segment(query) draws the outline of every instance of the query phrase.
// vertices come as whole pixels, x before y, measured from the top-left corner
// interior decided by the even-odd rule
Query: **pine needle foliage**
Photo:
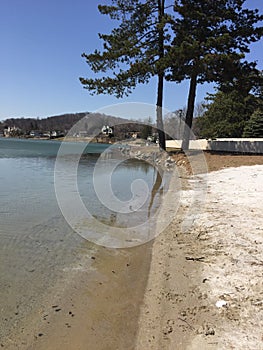
[[[244,131],[243,133],[243,137],[252,138],[263,138],[263,110],[257,109],[252,115],[245,125]]]
[[[186,117],[186,126],[183,138],[183,149],[188,149],[189,143],[189,135],[192,124],[197,83],[212,82],[220,83],[232,81],[247,73],[247,71],[255,70],[255,62],[249,63],[244,60],[246,53],[249,53],[249,44],[258,41],[261,37],[263,33],[263,27],[257,25],[263,18],[257,9],[253,10],[244,8],[245,0],[222,0],[218,1],[210,0],[176,0],[174,10],[179,14],[173,25],[174,36],[170,50],[173,54],[174,58],[174,62],[171,66],[170,71],[167,75],[167,79],[178,82],[180,82],[185,79],[190,79],[190,84]]]
[[[82,55],[93,72],[103,75],[97,78],[80,78],[80,81],[91,94],[112,94],[119,98],[129,95],[138,84],[145,84],[154,76],[158,76],[157,99],[157,127],[159,131],[159,138],[160,146],[165,149],[165,140],[163,131],[162,112],[164,69],[165,71],[165,48],[170,45],[169,23],[171,23],[171,16],[166,13],[165,0],[149,0],[145,1],[133,0],[112,0],[112,6],[99,5],[99,10],[101,14],[107,15],[113,20],[118,21],[118,26],[112,30],[110,34],[99,34],[100,39],[103,41],[103,51],[96,50],[90,54],[83,53]]]

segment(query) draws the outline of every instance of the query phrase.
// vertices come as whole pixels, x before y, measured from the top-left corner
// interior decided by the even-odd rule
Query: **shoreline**
[[[93,272],[87,271],[77,276],[75,283],[70,286],[67,293],[62,297],[62,309],[64,303],[66,311],[69,305],[74,305],[73,317],[66,312],[53,319],[53,326],[45,328],[43,332],[46,336],[36,339],[27,350],[48,350],[61,349],[65,350],[80,349],[133,349],[139,314],[139,309],[142,302],[145,286],[145,277],[148,276],[149,263],[151,260],[151,244],[147,244],[146,246],[116,250],[99,247],[97,252],[93,256],[92,262]],[[142,272],[138,277],[138,271]]]
[[[5,344],[4,349],[39,350],[80,349],[113,350],[120,349],[143,350],[160,349],[169,350],[226,349],[231,348],[217,345],[228,328],[224,328],[232,314],[225,308],[217,309],[214,304],[217,300],[211,299],[211,276],[207,277],[216,265],[212,262],[203,261],[204,247],[213,238],[203,231],[204,222],[188,232],[181,233],[181,224],[187,210],[192,179],[189,173],[187,161],[183,155],[175,155],[173,158],[181,170],[181,178],[183,182],[183,203],[174,219],[166,230],[153,241],[138,247],[116,250],[99,247],[89,256],[85,255],[85,243],[83,249],[86,263],[91,265],[92,270],[87,270],[85,263],[81,270],[71,275],[67,285],[48,301],[48,308],[39,310],[38,324],[34,319],[20,335],[16,335],[16,344]],[[243,156],[214,156],[218,160],[212,164],[209,154],[207,160],[210,171],[219,167],[237,166],[257,162],[263,164],[263,157],[254,158]],[[233,314],[232,328],[242,321]],[[224,250],[221,246],[219,258],[225,259]],[[60,310],[56,313],[52,307],[57,304]],[[211,211],[210,221],[214,220],[214,211]],[[197,181],[202,181],[202,175],[197,176]],[[211,173],[211,180],[213,183],[213,176],[218,173]],[[221,163],[216,164],[220,157]],[[216,247],[217,240],[212,244]],[[216,257],[214,252],[210,257]]]
[[[83,242],[81,261],[67,271],[64,279],[60,281],[50,289],[50,296],[46,295],[39,306],[38,312],[33,314],[31,318],[25,321],[22,328],[8,339],[1,341],[4,349],[35,350],[46,350],[99,349],[134,349],[140,307],[142,303],[151,261],[151,241],[142,246],[125,249],[110,249],[99,246],[91,251],[89,242]]]

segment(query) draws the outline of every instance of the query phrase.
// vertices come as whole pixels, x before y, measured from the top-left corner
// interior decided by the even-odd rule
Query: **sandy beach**
[[[39,307],[39,312],[31,319],[26,321],[23,328],[2,344],[3,349],[40,350],[76,350],[124,350],[225,349],[262,349],[262,300],[262,267],[263,221],[262,217],[263,181],[263,156],[244,156],[216,155],[205,153],[209,173],[191,175],[187,158],[180,154],[174,156],[183,183],[180,199],[181,204],[169,226],[154,240],[141,246],[127,249],[110,249],[99,247],[88,255],[83,246],[83,261],[75,267],[74,273],[68,272],[65,276],[65,284],[54,286],[53,292]],[[191,191],[198,186],[206,189],[201,202]],[[184,225],[189,215],[189,208],[194,206],[198,208],[191,216],[193,226]],[[167,201],[169,210],[173,210],[174,203]],[[178,191],[175,186],[171,191]]]
[[[168,229],[157,238],[153,245],[152,262],[138,329],[136,349],[192,349],[262,349],[263,310],[262,271],[263,257],[262,253],[263,235],[262,201],[263,197],[263,165],[255,165],[231,168],[194,176],[189,178],[190,187],[197,183],[207,182],[207,195],[204,207],[200,208],[194,220],[194,225],[186,232],[182,232],[180,220],[173,222]],[[184,192],[183,205],[179,214],[182,220],[185,210],[192,200],[190,190]],[[221,166],[228,167],[231,156],[222,156]],[[250,157],[249,163],[255,161],[260,163],[260,159]],[[234,158],[233,166],[242,156]]]

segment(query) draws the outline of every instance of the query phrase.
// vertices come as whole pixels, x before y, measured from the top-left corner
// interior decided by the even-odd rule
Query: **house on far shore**
[[[54,139],[58,138],[66,136],[65,135],[65,133],[57,130],[54,130],[50,132],[50,139]]]
[[[43,136],[43,135],[41,131],[33,130],[31,130],[29,135],[30,137],[34,137],[38,138]]]
[[[105,135],[109,136],[113,136],[114,132],[113,129],[114,128],[107,125],[104,125],[101,130],[102,134]]]
[[[9,127],[5,127],[3,131],[3,136],[6,137],[13,137],[18,136],[22,134],[22,130],[20,128],[13,126],[12,127],[8,126]]]

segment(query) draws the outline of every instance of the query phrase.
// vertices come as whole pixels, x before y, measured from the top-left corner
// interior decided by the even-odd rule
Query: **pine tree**
[[[252,114],[252,115],[245,125],[243,136],[243,137],[254,138],[263,138],[263,111],[259,109]]]
[[[211,102],[208,104],[203,104],[206,109],[204,114],[195,120],[195,131],[198,136],[202,138],[235,137],[242,137],[246,123],[247,123],[254,112],[259,109],[263,110],[263,92],[262,87],[263,77],[262,72],[255,69],[245,68],[244,74],[237,78],[220,83],[216,94],[208,94],[205,100]]]
[[[211,103],[205,105],[207,109],[204,114],[195,120],[195,129],[198,130],[198,136],[202,138],[238,137],[242,137],[243,131],[246,123],[249,119],[252,113],[258,108],[260,103],[259,98],[251,94],[246,94],[236,90],[234,90],[225,92],[219,91],[216,94],[210,95],[205,99]]]
[[[101,94],[113,94],[118,98],[130,94],[135,87],[140,83],[148,83],[152,76],[157,76],[158,80],[157,87],[156,113],[160,147],[165,149],[165,136],[163,130],[163,120],[162,115],[165,54],[165,44],[169,43],[170,37],[166,26],[169,21],[169,17],[165,12],[165,0],[149,0],[145,1],[133,0],[112,0],[112,6],[99,6],[99,11],[103,14],[109,15],[111,19],[119,21],[119,26],[113,29],[110,34],[99,34],[99,38],[103,40],[103,52],[96,50],[91,54],[82,53],[82,55],[94,73],[104,73],[103,78],[80,78],[81,83],[92,93]],[[113,73],[109,77],[109,72]]]
[[[243,62],[245,54],[249,52],[249,44],[260,39],[262,35],[263,28],[254,26],[263,18],[263,16],[259,15],[258,10],[251,10],[242,8],[245,0],[223,0],[219,1],[207,0],[176,0],[174,10],[180,14],[173,24],[174,36],[170,52],[175,58],[167,78],[173,81],[180,82],[185,79],[190,79],[190,84],[186,117],[186,126],[184,132],[182,149],[187,150],[189,146],[190,131],[192,124],[196,91],[198,83],[211,82],[221,83],[225,81],[233,81],[235,77],[239,77],[243,75],[245,70],[252,70],[256,68],[254,63]]]

